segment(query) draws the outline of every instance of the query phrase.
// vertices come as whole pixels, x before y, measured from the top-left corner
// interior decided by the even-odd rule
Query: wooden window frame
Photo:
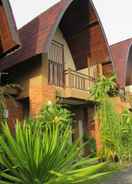
[[[60,43],[57,41],[53,40],[51,44],[51,47],[50,48],[53,46],[57,48],[58,47],[59,49],[59,46],[62,50],[62,51],[61,55],[62,53],[61,60],[56,53],[55,55],[55,52],[57,52],[59,51],[51,51],[51,53],[50,52],[50,51],[49,49],[48,59],[48,82],[50,85],[54,85],[60,87],[64,87],[64,80],[65,82],[64,77],[64,45]],[[50,54],[52,54],[51,55],[50,57],[49,54]]]

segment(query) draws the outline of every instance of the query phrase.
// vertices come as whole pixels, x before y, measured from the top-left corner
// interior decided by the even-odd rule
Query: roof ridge
[[[124,42],[126,42],[130,40],[132,40],[132,37],[126,39],[124,39],[118,42],[111,45],[109,46],[111,47],[115,46]]]
[[[19,29],[17,30],[20,31],[23,29],[25,29],[25,27],[29,25],[38,18],[47,12],[51,10],[53,9],[51,8],[55,8],[54,7],[59,5],[62,1],[63,0],[58,1],[60,2],[55,3],[55,4],[44,11],[42,12],[31,20],[31,21],[28,22]]]

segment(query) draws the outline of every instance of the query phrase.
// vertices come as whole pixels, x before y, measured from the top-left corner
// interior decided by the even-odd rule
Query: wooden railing
[[[71,88],[75,88],[81,90],[87,90],[87,91],[91,88],[95,81],[95,79],[94,78],[79,72],[73,70],[69,68],[69,69],[65,71],[65,87]]]

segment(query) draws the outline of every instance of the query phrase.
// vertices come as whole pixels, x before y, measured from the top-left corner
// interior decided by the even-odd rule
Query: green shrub
[[[99,153],[102,159],[113,160],[118,160],[117,155],[118,155],[117,151],[118,152],[117,148],[120,144],[120,118],[117,112],[116,111],[111,99],[107,97],[102,100],[102,103],[99,109],[98,110],[98,116],[100,119],[100,130],[102,146],[100,151]]]
[[[5,102],[4,90],[3,87],[0,87],[0,122],[4,120],[4,112],[6,107]]]
[[[0,144],[1,148],[0,153],[0,164],[5,168],[1,170],[0,175],[2,178],[0,182],[2,184],[57,184],[68,184],[77,183],[90,182],[94,181],[103,176],[110,172],[106,172],[106,163],[97,163],[97,159],[91,159],[83,158],[79,156],[80,151],[78,145],[78,143],[72,144],[69,143],[69,137],[71,133],[69,130],[69,125],[65,127],[63,131],[61,131],[62,127],[60,124],[50,125],[46,124],[42,127],[40,122],[36,119],[35,122],[29,121],[22,124],[18,123],[16,125],[16,132],[15,136],[13,136],[7,124],[3,125],[3,133],[0,138]]]
[[[93,98],[99,102],[99,104],[97,108],[97,115],[100,122],[100,130],[102,146],[99,155],[103,160],[107,160],[120,161],[120,162],[125,161],[131,161],[132,159],[132,114],[128,109],[124,109],[123,113],[118,113],[116,110],[115,105],[112,100],[109,96],[111,94],[111,90],[116,92],[116,85],[113,77],[109,78],[102,77],[104,78],[97,80],[97,81],[91,90],[91,94]]]
[[[84,134],[83,139],[85,146],[86,151],[89,151],[89,157],[92,157],[90,158],[96,157],[96,142],[95,138],[94,138],[87,134]]]
[[[42,109],[38,117],[39,123],[40,121],[43,125],[48,124],[48,125],[51,124],[57,124],[55,125],[61,124],[62,126],[64,125],[68,126],[66,125],[71,125],[72,121],[72,115],[70,111],[68,110],[67,109],[67,108],[60,106],[62,105],[52,103],[49,105],[45,105]]]
[[[125,160],[132,161],[132,113],[127,109],[125,109],[122,113],[120,117],[120,138],[121,144],[119,148],[120,148],[119,151],[121,160]]]
[[[109,77],[102,76],[97,79],[97,80],[90,90],[91,98],[92,96],[93,100],[95,100],[99,102],[101,102],[103,98],[109,95],[113,96],[117,94],[119,92],[117,91],[116,78],[114,74],[113,76]]]
[[[126,109],[121,113],[116,112],[116,111],[113,104],[111,99],[107,98],[107,101],[105,98],[105,103],[101,109],[100,109],[102,114],[101,117],[101,128],[102,148],[102,155],[108,159],[117,160],[121,161],[119,162],[126,161],[132,161],[132,113],[127,109]],[[103,109],[104,107],[104,111]]]

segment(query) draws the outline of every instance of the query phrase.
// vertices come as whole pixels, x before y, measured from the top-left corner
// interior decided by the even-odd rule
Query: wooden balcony
[[[71,69],[69,69],[65,71],[65,97],[77,98],[82,99],[88,99],[89,94],[89,90],[93,85],[95,80],[94,78],[82,73],[75,71]]]

